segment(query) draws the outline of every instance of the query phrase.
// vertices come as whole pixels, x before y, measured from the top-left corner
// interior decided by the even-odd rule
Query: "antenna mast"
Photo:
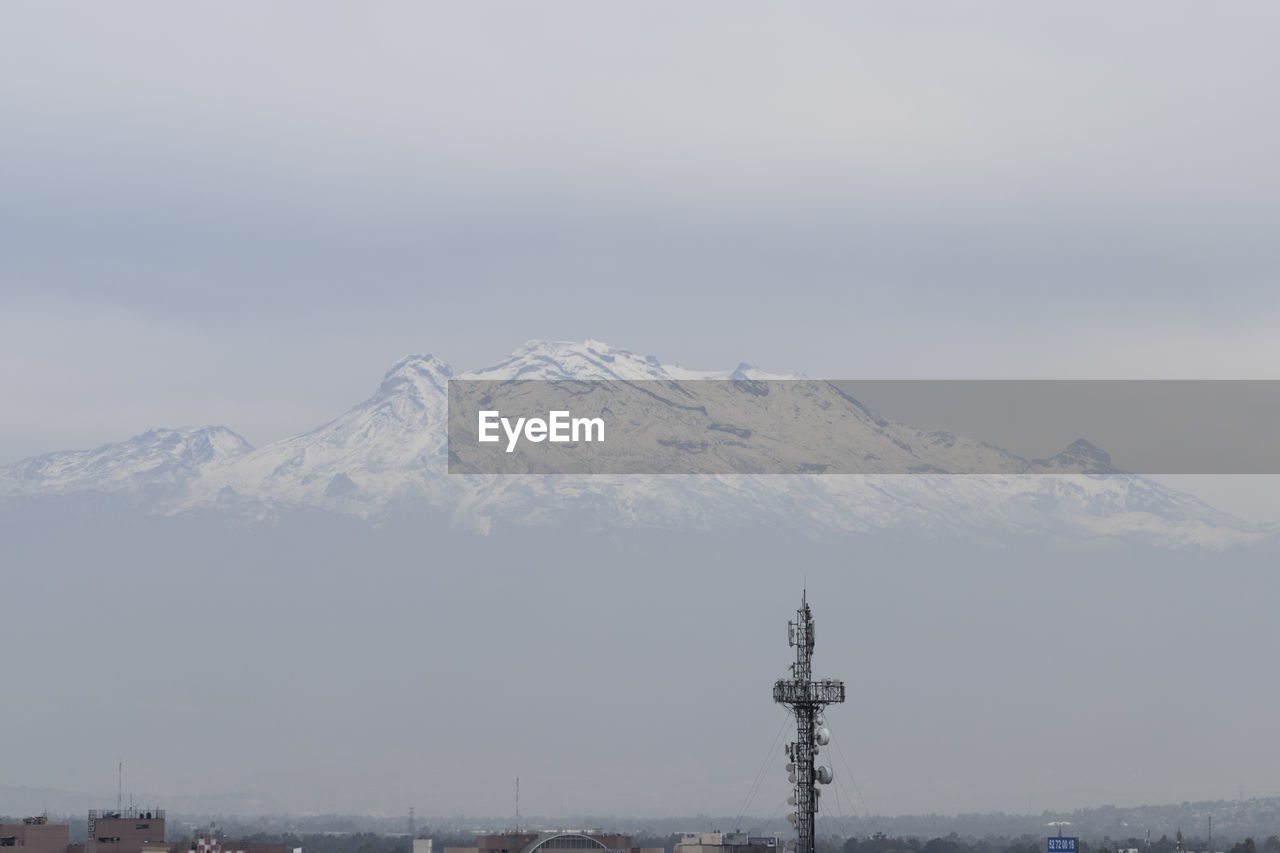
[[[118,781],[117,804],[116,812],[119,815],[122,809],[122,760],[118,762]]]
[[[773,690],[774,701],[787,706],[796,718],[796,740],[786,746],[788,778],[795,786],[794,793],[787,801],[796,808],[787,818],[797,829],[797,841],[787,845],[799,853],[815,853],[815,822],[820,792],[816,784],[829,784],[834,776],[828,766],[814,766],[821,747],[829,743],[830,734],[820,713],[826,705],[845,702],[845,687],[843,681],[833,680],[812,681],[811,659],[814,646],[814,622],[805,591],[795,622],[789,622],[788,643],[796,648],[796,661],[792,666],[792,679],[776,681]]]

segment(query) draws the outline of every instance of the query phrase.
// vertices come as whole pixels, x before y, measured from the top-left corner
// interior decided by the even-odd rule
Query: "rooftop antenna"
[[[788,843],[787,847],[795,853],[815,853],[815,822],[820,792],[816,784],[831,784],[834,775],[828,766],[815,766],[814,759],[830,740],[830,734],[821,715],[825,705],[845,702],[845,684],[841,681],[828,679],[820,681],[812,681],[811,658],[814,646],[814,621],[807,600],[807,581],[802,596],[802,605],[794,622],[788,624],[788,643],[796,648],[796,662],[791,666],[793,678],[777,680],[773,689],[774,701],[787,706],[796,719],[796,740],[786,746],[788,779],[796,787],[787,802],[796,808],[787,818],[797,829],[797,841]]]
[[[408,828],[408,833],[412,847],[412,841],[414,837],[414,807],[411,807],[409,811]]]
[[[516,832],[519,833],[520,816],[519,801],[519,777],[518,770],[515,779],[515,802]]]
[[[117,813],[121,812],[122,806],[122,759],[118,763],[118,785],[116,809]]]

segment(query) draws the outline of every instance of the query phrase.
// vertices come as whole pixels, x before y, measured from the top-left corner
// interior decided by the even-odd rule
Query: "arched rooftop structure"
[[[521,849],[520,853],[533,853],[540,850],[611,850],[601,839],[591,835],[583,833],[562,832],[552,833],[534,840]]]

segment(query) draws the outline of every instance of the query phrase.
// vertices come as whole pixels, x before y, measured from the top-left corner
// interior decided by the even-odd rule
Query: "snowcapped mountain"
[[[273,506],[319,506],[368,517],[401,500],[424,500],[437,507],[456,496],[458,484],[450,482],[442,465],[446,455],[447,383],[453,372],[448,365],[429,355],[406,357],[390,369],[374,395],[336,419],[308,433],[286,438],[230,461],[218,471],[192,480],[185,499],[163,511],[210,505],[237,506],[255,512]]]
[[[191,483],[212,470],[252,451],[251,445],[239,435],[220,425],[200,428],[155,429],[126,441],[102,446],[93,450],[58,452],[30,458],[0,469],[0,497],[27,494],[71,494],[85,492],[109,493],[129,496],[141,504],[163,503],[179,497]]]
[[[49,454],[0,468],[0,498],[90,492],[115,494],[151,512],[164,514],[225,509],[263,518],[288,509],[318,508],[375,520],[408,505],[448,511],[456,525],[486,533],[496,524],[543,525],[578,519],[594,524],[651,527],[739,528],[745,525],[780,525],[805,531],[951,533],[990,538],[1029,534],[1092,538],[1130,535],[1167,545],[1201,544],[1215,548],[1268,535],[1187,495],[1112,469],[1107,453],[1082,440],[1048,460],[1026,460],[981,442],[939,431],[925,431],[878,417],[834,388],[823,404],[840,412],[841,452],[879,453],[899,468],[946,474],[850,476],[609,476],[488,476],[447,474],[448,379],[614,379],[618,380],[795,379],[742,364],[730,371],[696,372],[594,341],[580,343],[531,341],[492,367],[460,374],[432,355],[406,357],[391,368],[373,396],[318,429],[254,449],[225,427],[155,431],[95,450]],[[955,475],[973,470],[1000,471],[998,475]],[[661,421],[665,415],[659,404],[648,416]]]

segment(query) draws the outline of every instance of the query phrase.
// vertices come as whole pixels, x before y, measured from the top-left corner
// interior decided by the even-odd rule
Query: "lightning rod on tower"
[[[791,665],[793,678],[776,681],[773,690],[774,701],[787,706],[796,719],[796,740],[786,746],[788,778],[795,786],[793,795],[787,802],[796,808],[787,818],[797,829],[796,853],[815,853],[815,821],[820,793],[817,784],[829,784],[834,776],[828,766],[815,766],[815,758],[831,738],[820,712],[827,705],[845,702],[845,686],[841,680],[812,681],[811,659],[814,646],[814,622],[805,593],[795,622],[789,623],[788,643],[796,648],[796,662]]]

